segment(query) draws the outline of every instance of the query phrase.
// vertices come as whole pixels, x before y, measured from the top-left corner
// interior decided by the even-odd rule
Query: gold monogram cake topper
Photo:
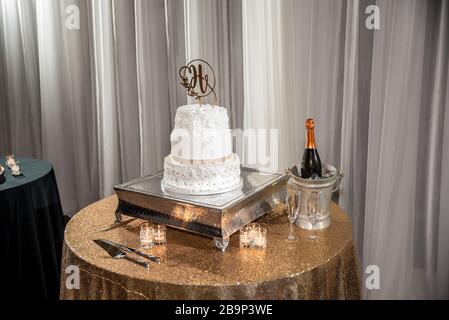
[[[181,79],[181,85],[185,88],[187,95],[193,97],[198,100],[201,105],[201,99],[211,94],[213,94],[215,98],[214,104],[217,100],[217,96],[215,92],[215,86],[216,80],[214,71],[210,64],[203,60],[199,59],[194,59],[186,65],[181,67],[179,71],[179,75]]]

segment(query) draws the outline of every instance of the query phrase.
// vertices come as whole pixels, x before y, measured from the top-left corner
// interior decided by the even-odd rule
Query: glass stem
[[[293,232],[293,222],[290,221],[290,238],[293,238],[294,237]]]

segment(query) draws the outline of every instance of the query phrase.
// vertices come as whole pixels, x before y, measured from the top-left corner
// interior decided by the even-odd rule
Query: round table
[[[0,182],[0,251],[2,255],[1,271],[3,276],[2,289],[11,298],[34,298],[55,299],[59,298],[60,276],[60,270],[64,225],[64,218],[55,177],[52,166],[47,162],[33,159],[19,158],[22,175],[14,177],[6,166],[4,158],[0,158],[0,163],[5,169],[5,173]]]
[[[286,241],[289,225],[283,206],[263,217],[258,221],[268,228],[268,242],[265,250],[239,248],[238,233],[231,236],[229,247],[225,252],[219,251],[208,238],[167,227],[167,241],[165,245],[153,247],[147,252],[161,257],[161,264],[152,263],[149,270],[126,260],[113,259],[99,246],[92,240],[99,239],[106,239],[136,248],[139,248],[139,226],[143,220],[128,218],[114,226],[114,212],[117,206],[117,196],[112,196],[92,204],[74,216],[66,228],[62,263],[64,267],[72,266],[67,273],[62,272],[61,290],[60,299],[360,299],[358,263],[352,240],[352,227],[350,219],[334,202],[331,206],[332,223],[327,229],[314,231],[318,237],[315,241],[308,239],[310,231],[294,228],[299,241],[292,243]],[[76,266],[79,288],[74,287],[74,277],[73,266]]]

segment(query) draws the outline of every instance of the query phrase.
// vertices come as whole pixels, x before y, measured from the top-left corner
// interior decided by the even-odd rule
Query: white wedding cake
[[[179,107],[175,117],[175,127],[170,137],[171,145],[171,153],[164,160],[164,175],[161,185],[164,190],[178,193],[200,195],[215,194],[229,191],[241,187],[240,170],[240,160],[237,154],[232,152],[232,136],[229,127],[229,120],[227,110],[221,106],[193,104]]]

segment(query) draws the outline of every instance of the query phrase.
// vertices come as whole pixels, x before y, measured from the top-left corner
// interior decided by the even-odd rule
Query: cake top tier
[[[227,109],[219,106],[207,105],[192,104],[188,105],[185,105],[178,108],[175,119],[175,128],[180,128],[190,130],[197,128],[225,129],[229,129],[229,121]]]

